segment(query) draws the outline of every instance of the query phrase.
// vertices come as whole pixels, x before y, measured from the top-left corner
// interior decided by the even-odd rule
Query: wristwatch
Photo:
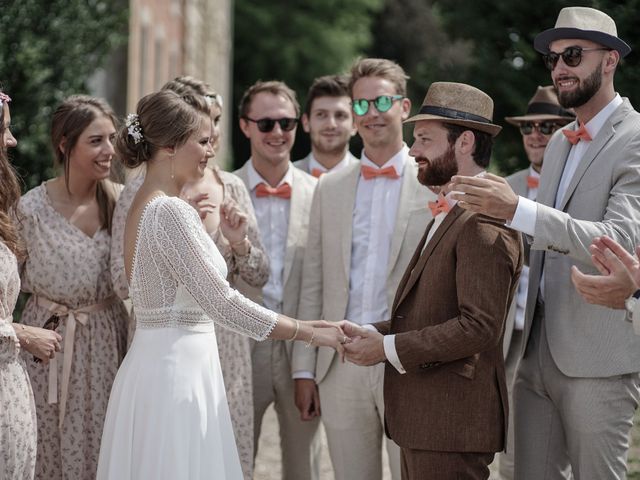
[[[634,314],[639,316],[640,312],[640,301],[639,303],[640,295],[640,289],[635,291],[632,295],[625,300],[625,308],[627,312],[627,316],[626,317],[627,321],[632,322]],[[636,313],[634,312],[639,311]]]

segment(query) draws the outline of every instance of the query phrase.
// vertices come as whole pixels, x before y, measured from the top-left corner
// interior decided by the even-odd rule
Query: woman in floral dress
[[[26,246],[27,257],[21,271],[22,289],[31,294],[22,316],[22,322],[28,326],[49,326],[62,336],[62,351],[47,364],[35,362],[30,355],[25,355],[34,392],[38,421],[38,441],[36,477],[49,480],[95,478],[104,419],[112,383],[125,352],[127,313],[122,302],[114,293],[109,268],[111,217],[120,187],[108,180],[114,151],[112,141],[116,131],[114,114],[104,101],[89,96],[73,96],[64,101],[53,114],[51,137],[58,164],[64,173],[33,189],[21,198],[18,209],[21,234]]]
[[[11,218],[20,196],[20,189],[18,181],[7,159],[6,150],[7,146],[15,146],[16,142],[9,130],[10,117],[8,104],[10,98],[0,91],[0,447],[0,477],[12,480],[33,480],[36,457],[36,414],[32,390],[23,360],[19,356],[20,344],[12,323],[12,315],[20,288],[17,258],[22,258],[24,253],[18,234]]]

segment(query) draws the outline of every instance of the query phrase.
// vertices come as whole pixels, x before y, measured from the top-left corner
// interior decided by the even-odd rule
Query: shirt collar
[[[535,178],[540,178],[540,173],[535,170],[532,166],[530,166],[528,175]]]
[[[616,93],[615,97],[588,122],[585,125],[585,127],[592,139],[595,138],[603,126],[604,124],[617,108],[623,103],[622,99],[618,93]]]
[[[318,162],[312,152],[309,155],[309,172],[313,171],[314,169],[318,169],[323,172],[329,171],[328,169]],[[342,160],[333,167],[330,171],[333,172],[338,171],[347,166],[347,159],[349,154],[348,150]]]
[[[380,168],[381,169],[391,166],[394,167],[399,177],[403,177],[404,168],[408,157],[408,153],[409,149],[405,143],[403,143],[403,147],[383,165],[379,167],[366,156],[364,148],[361,155],[361,161],[362,165],[366,165],[376,169]]]
[[[252,159],[250,158],[248,163],[248,176],[249,190],[252,191],[261,183],[269,185],[267,181],[258,173],[253,165]],[[285,175],[281,180],[276,187],[277,187],[285,183],[289,184],[291,187],[292,183],[293,175],[291,163],[289,162],[288,170]]]

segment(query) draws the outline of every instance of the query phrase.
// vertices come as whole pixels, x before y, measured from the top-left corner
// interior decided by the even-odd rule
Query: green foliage
[[[244,91],[257,80],[283,80],[298,93],[302,105],[308,88],[315,77],[344,71],[358,55],[362,54],[372,39],[371,27],[373,16],[382,6],[384,0],[300,0],[295,2],[284,0],[235,0],[234,40],[234,78],[233,83],[234,105],[237,105]],[[237,125],[237,111],[234,111],[233,140],[236,164],[241,165],[249,156],[249,147]],[[301,134],[299,127],[297,141],[292,154],[294,158],[307,154],[309,148],[306,135]]]
[[[87,81],[114,48],[126,40],[127,16],[126,2],[119,0],[21,0],[4,2],[0,11],[0,81],[4,90],[12,97],[11,109],[13,129],[19,145],[12,157],[16,166],[25,179],[26,187],[31,188],[52,175],[52,155],[49,143],[49,125],[52,112],[65,97],[71,94],[87,92]]]

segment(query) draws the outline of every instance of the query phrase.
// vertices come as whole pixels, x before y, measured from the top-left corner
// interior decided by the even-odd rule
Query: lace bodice
[[[144,209],[139,224],[132,269],[130,290],[138,328],[176,327],[199,331],[213,331],[213,322],[260,340],[267,338],[277,321],[277,314],[250,301],[229,286],[225,278],[227,274],[225,262],[212,240],[206,233],[195,210],[185,202],[175,197],[160,196],[151,200]]]

